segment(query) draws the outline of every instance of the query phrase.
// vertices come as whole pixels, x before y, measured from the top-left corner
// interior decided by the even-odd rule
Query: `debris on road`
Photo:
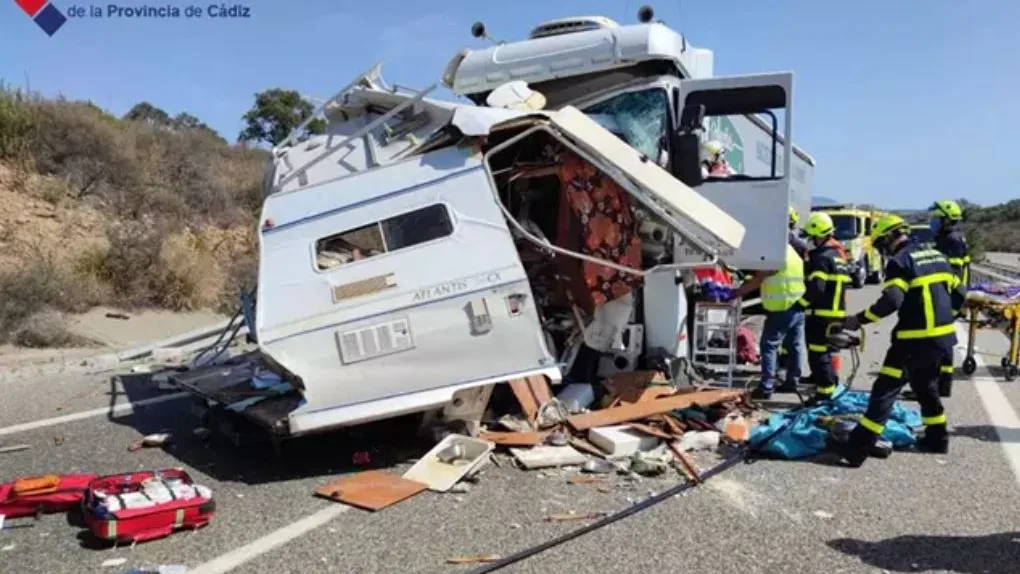
[[[427,489],[429,485],[378,470],[372,470],[352,475],[319,487],[315,492],[318,496],[367,510],[377,511],[407,499]]]
[[[563,522],[579,520],[590,520],[602,518],[609,514],[605,512],[587,512],[589,513],[580,514],[572,513],[552,515],[545,517],[544,521],[551,522]]]
[[[495,446],[493,442],[451,433],[427,453],[404,474],[404,478],[426,484],[429,489],[438,492],[446,492],[467,475],[478,471],[489,459],[489,454]]]
[[[19,445],[0,446],[0,454],[3,454],[17,452],[27,450],[31,448],[31,445],[25,444],[17,444]]]
[[[466,556],[447,558],[447,564],[471,564],[491,562],[501,559],[501,555],[491,554],[484,555]]]
[[[128,447],[129,451],[134,452],[143,448],[160,447],[169,443],[171,439],[171,433],[157,433],[148,435],[137,441]]]

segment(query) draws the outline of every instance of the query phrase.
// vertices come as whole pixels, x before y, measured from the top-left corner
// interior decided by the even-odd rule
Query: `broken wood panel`
[[[414,496],[429,487],[425,484],[377,470],[364,472],[329,483],[316,489],[316,495],[335,501],[344,503],[371,511],[376,511]]]
[[[695,405],[708,405],[730,400],[742,395],[747,391],[712,390],[667,397],[651,401],[624,405],[569,417],[566,422],[576,431],[580,431],[595,427],[616,425],[646,418],[654,415],[667,413],[673,410],[685,408]]]
[[[528,385],[539,406],[543,405],[550,401],[553,397],[552,393],[545,376],[541,375],[534,375],[527,378]]]
[[[485,431],[479,434],[480,439],[489,441],[501,446],[534,446],[543,442],[549,433],[545,432],[509,432]]]
[[[537,417],[539,405],[535,397],[527,380],[525,379],[513,379],[509,384],[525,416],[530,423],[534,423]]]
[[[630,428],[647,435],[669,441],[674,438],[671,434],[645,424],[637,423],[630,423]]]
[[[673,417],[667,414],[662,414],[657,418],[661,419],[675,436],[679,436],[683,434],[685,426]]]

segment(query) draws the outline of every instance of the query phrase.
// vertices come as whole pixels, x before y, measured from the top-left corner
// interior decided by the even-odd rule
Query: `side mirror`
[[[700,186],[703,182],[703,177],[700,159],[701,140],[696,133],[679,133],[676,139],[677,144],[673,150],[671,161],[673,167],[674,175],[681,181],[690,187]]]
[[[703,183],[703,177],[700,159],[700,152],[701,142],[698,134],[703,130],[703,122],[706,110],[704,105],[683,107],[672,153],[671,162],[674,174],[678,179],[690,187],[697,187]]]

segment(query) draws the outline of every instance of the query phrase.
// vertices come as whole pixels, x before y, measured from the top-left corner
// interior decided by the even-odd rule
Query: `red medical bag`
[[[10,518],[40,515],[38,514],[65,512],[78,507],[89,484],[97,475],[53,475],[18,478],[8,483],[0,484],[0,515]]]
[[[190,476],[182,469],[165,469],[158,471],[146,471],[99,477],[90,483],[82,501],[82,508],[85,522],[92,534],[101,539],[117,542],[142,542],[165,537],[180,529],[197,529],[209,523],[215,513],[215,503],[209,489],[194,484]],[[158,488],[163,497],[153,497],[154,488]],[[142,506],[132,506],[128,499],[141,502]],[[180,489],[193,492],[181,494]]]

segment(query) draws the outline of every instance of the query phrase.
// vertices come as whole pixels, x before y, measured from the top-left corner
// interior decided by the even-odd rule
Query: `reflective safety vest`
[[[765,310],[771,312],[780,312],[788,310],[801,298],[805,291],[804,278],[804,261],[797,253],[792,246],[788,243],[786,247],[786,262],[784,268],[778,272],[766,278],[761,284],[760,291],[762,305]]]

